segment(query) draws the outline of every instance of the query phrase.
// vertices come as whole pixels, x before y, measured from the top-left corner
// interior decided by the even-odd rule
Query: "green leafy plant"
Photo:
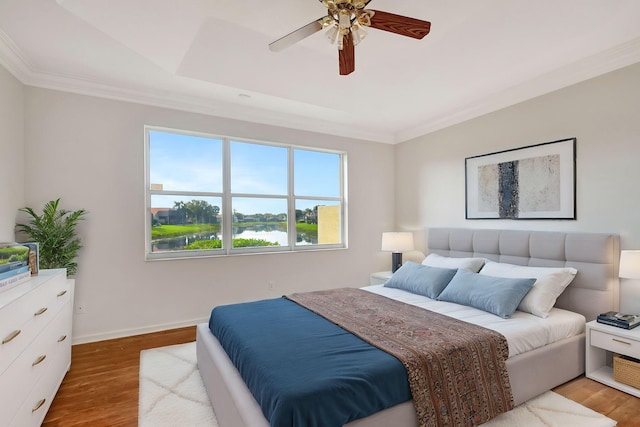
[[[233,238],[233,248],[246,247],[271,246],[279,246],[279,242],[270,242],[265,240],[259,239]],[[190,250],[199,250],[218,249],[222,248],[222,240],[200,240],[192,243],[185,247],[185,249]]]
[[[16,230],[24,233],[33,241],[39,243],[39,254],[40,268],[46,269],[53,268],[67,268],[67,276],[73,276],[77,270],[77,264],[75,260],[79,251],[82,247],[80,238],[77,233],[76,228],[79,221],[84,219],[87,213],[84,209],[69,211],[59,208],[60,198],[45,203],[42,215],[38,215],[32,208],[26,207],[18,210],[26,213],[32,218],[28,224],[16,224]]]

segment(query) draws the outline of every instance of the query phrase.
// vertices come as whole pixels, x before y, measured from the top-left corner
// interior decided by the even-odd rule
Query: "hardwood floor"
[[[617,427],[636,427],[640,426],[640,399],[616,389],[611,388],[600,383],[581,376],[552,390],[567,398],[575,401],[583,405],[605,415],[618,422]]]
[[[138,427],[138,392],[140,351],[152,348],[195,341],[195,327],[178,329],[112,340],[73,346],[71,369],[67,374],[57,395],[52,404],[43,424],[44,427],[60,426],[65,427],[83,426],[102,427]]]
[[[140,350],[195,341],[195,326],[179,329],[100,342],[73,346],[71,371],[67,374],[43,424],[44,427],[60,426],[65,427],[84,426],[101,427],[138,427],[138,383]],[[556,388],[555,392],[618,421],[618,427],[633,427],[640,426],[640,399],[603,385],[582,376]]]

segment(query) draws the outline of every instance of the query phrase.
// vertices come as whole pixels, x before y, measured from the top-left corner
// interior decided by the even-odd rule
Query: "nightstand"
[[[586,324],[586,350],[585,371],[586,377],[620,390],[632,395],[640,397],[640,389],[619,382],[613,379],[612,356],[613,353],[629,356],[640,360],[640,327],[630,330],[602,324],[594,320]]]
[[[370,276],[370,285],[377,285],[386,283],[387,280],[391,277],[393,273],[390,271],[383,271],[379,272],[373,273]]]

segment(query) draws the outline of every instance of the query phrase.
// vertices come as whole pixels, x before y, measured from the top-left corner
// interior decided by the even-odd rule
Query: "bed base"
[[[426,231],[429,252],[452,257],[482,257],[495,261],[522,265],[552,267],[576,267],[579,273],[556,302],[557,307],[580,313],[589,321],[595,319],[598,313],[618,309],[619,235],[609,233],[573,233],[515,230],[431,228]],[[269,427],[258,405],[230,360],[205,323],[197,327],[197,347],[198,365],[211,402],[221,427]],[[519,404],[568,381],[584,373],[585,335],[583,334],[508,359],[506,363],[515,403]],[[345,425],[351,427],[417,426],[414,404],[410,401]]]
[[[196,342],[198,367],[220,427],[269,427],[269,423],[236,369],[217,340],[210,331],[206,323],[197,325],[197,337]],[[508,359],[506,363],[510,378],[515,404],[519,404],[572,379],[584,373],[585,336],[582,334]],[[418,425],[413,403],[409,401],[365,418],[348,423],[344,427],[385,427],[392,425],[399,427],[413,427]]]

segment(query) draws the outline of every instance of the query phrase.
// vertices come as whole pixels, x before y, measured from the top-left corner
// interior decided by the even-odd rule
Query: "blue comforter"
[[[370,345],[336,325],[291,301],[280,298],[268,300],[216,307],[211,314],[209,326],[236,367],[273,427],[336,427],[412,399],[406,369],[398,359]]]

